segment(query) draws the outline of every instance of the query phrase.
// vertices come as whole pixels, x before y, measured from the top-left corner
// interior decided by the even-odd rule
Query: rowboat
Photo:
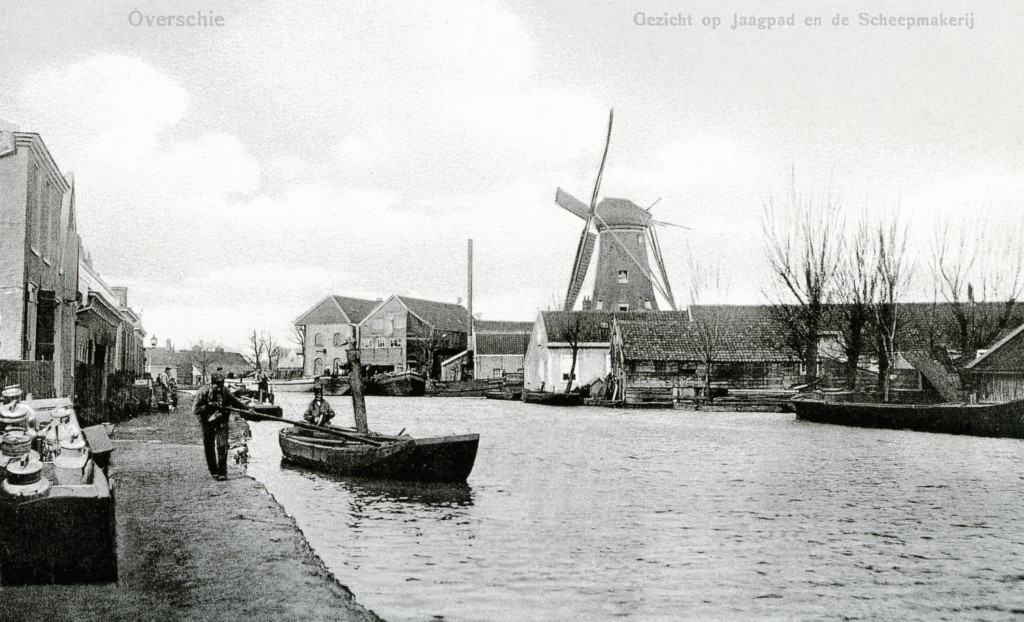
[[[406,435],[388,436],[370,432],[367,425],[362,373],[358,349],[352,348],[346,352],[351,371],[349,378],[356,426],[354,430],[330,426],[317,426],[300,422],[288,422],[294,428],[283,428],[278,434],[283,461],[344,476],[357,476],[428,482],[465,482],[473,468],[479,444],[479,434],[422,438],[416,438]]]
[[[479,434],[425,438],[413,438],[409,436],[390,436],[367,434],[361,437],[379,444],[371,445],[352,440],[339,439],[328,433],[296,428],[284,428],[279,433],[279,442],[284,460],[297,465],[342,475],[431,482],[465,482],[473,468],[479,442]]]
[[[290,380],[270,380],[269,383],[274,392],[312,392],[316,384],[315,378],[301,378]]]
[[[522,391],[511,391],[498,390],[494,391],[489,391],[484,394],[487,399],[498,400],[521,400],[523,396]]]
[[[524,390],[522,396],[523,402],[556,406],[579,406],[583,404],[583,396],[578,393],[558,393],[539,391]]]
[[[871,428],[904,429],[919,431],[991,437],[1024,438],[1024,400],[995,404],[948,403],[927,405],[830,401],[815,399],[796,399],[789,401],[798,419],[812,422]]]
[[[403,372],[382,374],[372,378],[366,392],[373,394],[399,397],[416,396],[421,396],[425,394],[426,378],[421,374],[410,371]]]

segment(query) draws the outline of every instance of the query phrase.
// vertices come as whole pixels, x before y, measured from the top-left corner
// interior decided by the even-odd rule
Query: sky
[[[1005,232],[1024,215],[1024,8],[1005,2],[367,2],[64,2],[0,0],[0,118],[41,136],[63,171],[75,172],[78,230],[97,270],[110,285],[124,285],[149,334],[183,347],[202,339],[241,349],[250,330],[269,330],[286,339],[293,320],[328,293],[382,299],[394,293],[449,302],[467,299],[466,239],[474,240],[474,312],[484,319],[531,319],[564,298],[582,222],[553,203],[557,186],[585,200],[592,193],[611,107],[616,118],[600,195],[629,198],[662,220],[689,227],[658,230],[672,287],[685,303],[690,256],[719,266],[729,285],[727,302],[760,303],[770,274],[765,267],[761,219],[766,198],[786,193],[792,174],[802,193],[834,188],[850,216],[883,219],[897,212],[910,225],[919,294],[927,296],[926,261],[937,221],[970,222]],[[971,17],[972,26],[861,26],[859,15]],[[794,17],[795,26],[731,28],[735,16]],[[201,16],[214,25],[158,25],[158,16]],[[637,25],[665,15],[690,17],[692,26]],[[851,25],[832,26],[837,14]]]

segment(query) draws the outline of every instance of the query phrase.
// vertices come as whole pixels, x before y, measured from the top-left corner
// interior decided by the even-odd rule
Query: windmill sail
[[[570,212],[585,220],[590,217],[590,207],[584,203],[560,188],[557,188],[555,202],[560,206]]]
[[[565,303],[565,310],[571,311],[578,297],[588,270],[591,259],[594,251],[597,235],[586,230],[580,241],[574,264],[574,270],[570,282]]]
[[[652,243],[653,254],[657,263],[664,287],[664,291],[668,303],[672,310],[676,310],[676,306],[674,300],[668,277],[655,227],[651,227],[649,230]]]

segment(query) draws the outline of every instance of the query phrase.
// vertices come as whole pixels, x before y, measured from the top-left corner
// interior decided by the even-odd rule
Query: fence
[[[0,387],[18,384],[26,394],[31,393],[33,398],[44,399],[56,397],[54,386],[54,363],[50,361],[30,361],[0,360]]]

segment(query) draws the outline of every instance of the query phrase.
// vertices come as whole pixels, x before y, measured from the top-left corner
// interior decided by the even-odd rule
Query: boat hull
[[[343,475],[414,481],[449,482],[465,482],[472,470],[478,447],[479,435],[469,435],[413,439],[409,437],[367,437],[384,441],[384,445],[377,447],[355,443],[340,444],[326,434],[316,435],[287,427],[279,432],[279,442],[284,460],[298,465]]]
[[[369,382],[368,392],[373,394],[398,397],[421,396],[425,395],[426,380],[423,376],[409,372],[393,374]]]
[[[317,382],[312,379],[303,379],[303,380],[269,381],[273,392],[297,392],[301,393],[308,392],[312,392]]]
[[[512,391],[489,391],[484,394],[487,399],[498,400],[522,400],[522,392]]]
[[[1024,400],[999,404],[963,404],[907,405],[875,403],[833,402],[828,401],[795,399],[790,402],[798,420],[858,427],[894,429],[906,429],[928,432],[993,437],[1024,438]]]
[[[528,391],[524,390],[522,394],[523,401],[529,403],[542,404],[556,406],[578,406],[583,405],[583,396],[579,394],[554,393],[537,391]]]

